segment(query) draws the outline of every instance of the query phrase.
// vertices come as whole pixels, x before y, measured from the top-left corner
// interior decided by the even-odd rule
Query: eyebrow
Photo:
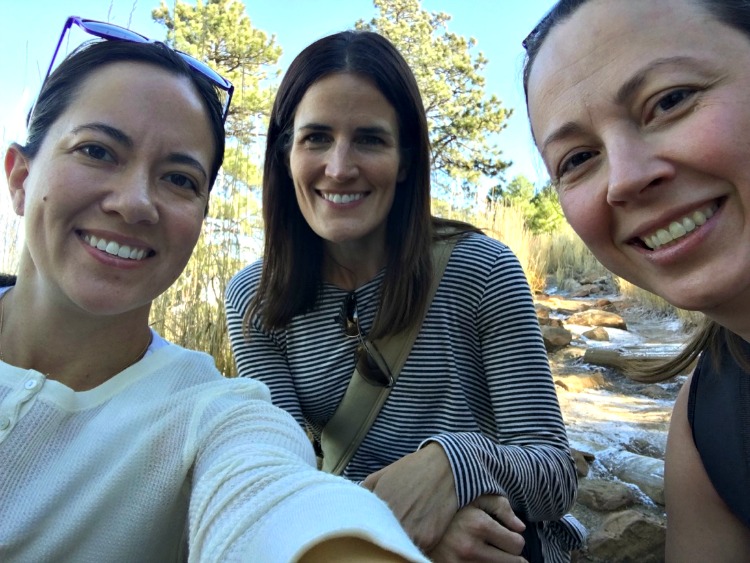
[[[208,179],[208,175],[205,169],[198,160],[186,154],[182,153],[170,153],[167,157],[167,161],[172,163],[179,164],[183,164],[191,167],[197,170],[201,174],[203,175],[204,179]]]
[[[677,65],[679,64],[691,66],[696,66],[696,62],[694,58],[683,56],[675,56],[656,59],[641,69],[618,89],[615,98],[616,103],[620,105],[627,103],[643,85],[646,81],[649,74],[661,67],[671,65]]]
[[[77,134],[82,131],[95,131],[103,133],[119,143],[131,148],[134,146],[133,140],[121,130],[103,123],[97,122],[85,124],[75,127],[72,131],[73,134]]]
[[[120,129],[111,126],[100,122],[94,122],[81,125],[74,128],[71,133],[76,134],[82,131],[96,131],[105,134],[114,140],[130,149],[134,147],[133,139]],[[187,165],[197,170],[204,178],[208,178],[208,174],[200,162],[196,159],[184,153],[175,152],[167,154],[167,161],[173,163]]]
[[[691,57],[681,56],[675,56],[656,59],[641,69],[621,86],[617,91],[614,100],[619,105],[623,105],[627,103],[645,83],[650,73],[663,66],[680,64],[693,67],[697,66],[697,61]],[[563,138],[583,133],[583,128],[575,122],[567,122],[562,125],[546,138],[541,145],[540,151],[543,155],[549,145]]]
[[[375,125],[377,126],[367,126],[355,128],[355,132],[359,134],[366,134],[364,135],[376,134],[387,135],[393,137],[394,133],[384,127]],[[334,127],[318,123],[308,123],[310,124],[301,125],[298,130],[328,131],[332,131]]]

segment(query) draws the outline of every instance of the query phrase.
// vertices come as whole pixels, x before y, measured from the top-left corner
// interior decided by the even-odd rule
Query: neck
[[[385,233],[384,230],[354,241],[338,242],[326,241],[324,249],[323,277],[325,281],[347,290],[355,290],[374,278],[382,268],[386,266],[388,256],[386,248]]]
[[[115,316],[101,316],[77,314],[69,308],[52,305],[27,294],[22,285],[18,285],[3,296],[0,306],[2,314],[2,326],[0,330],[0,351],[6,363],[26,369],[33,369],[77,391],[89,390],[102,384],[140,359],[150,343],[151,335],[148,325],[148,309]]]

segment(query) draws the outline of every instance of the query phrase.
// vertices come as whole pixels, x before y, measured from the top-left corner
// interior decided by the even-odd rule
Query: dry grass
[[[495,206],[493,210],[478,214],[473,223],[484,230],[488,235],[501,241],[509,246],[519,259],[531,288],[532,292],[537,293],[541,292],[545,289],[549,255],[545,252],[542,242],[544,237],[540,235],[534,235],[525,224],[523,215],[520,210],[512,207]]]
[[[585,277],[593,279],[612,275],[594,256],[569,226],[565,223],[558,232],[553,235],[546,235],[540,238],[541,251],[546,255],[547,273],[550,277],[550,281],[561,290],[570,290],[571,281],[581,279]]]

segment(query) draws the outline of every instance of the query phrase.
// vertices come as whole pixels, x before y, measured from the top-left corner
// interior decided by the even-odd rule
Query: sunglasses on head
[[[350,292],[343,302],[339,320],[347,337],[358,339],[359,343],[356,352],[356,361],[357,371],[368,384],[384,387],[391,387],[394,382],[393,377],[387,364],[375,345],[364,338],[359,325],[355,292]]]
[[[72,16],[67,19],[45,77],[45,81],[49,77],[58,53],[67,32],[75,24],[88,34],[107,40],[122,41],[137,43],[164,43],[153,40],[131,30],[113,24]],[[181,57],[186,64],[206,78],[218,88],[226,93],[222,106],[222,120],[226,121],[234,89],[233,85],[203,62],[179,50],[171,49]]]

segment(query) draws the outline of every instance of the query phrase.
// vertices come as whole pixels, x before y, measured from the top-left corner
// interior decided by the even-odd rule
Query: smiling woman
[[[426,115],[414,75],[400,54],[386,38],[371,32],[340,32],[310,44],[294,59],[277,93],[268,131],[263,186],[266,245],[263,259],[238,272],[227,288],[227,317],[231,342],[240,376],[256,377],[269,385],[274,403],[288,410],[322,447],[324,469],[339,471],[387,501],[411,536],[436,561],[502,560],[556,563],[570,560],[570,550],[580,545],[582,530],[565,513],[575,497],[576,477],[529,288],[517,258],[507,246],[482,234],[472,226],[430,216],[430,155]]]
[[[649,375],[662,380],[684,369],[700,354],[699,364],[675,403],[666,455],[667,557],[670,561],[746,561],[750,555],[750,361],[750,169],[746,155],[750,137],[750,4],[740,0],[561,0],[528,38],[525,81],[532,132],[557,189],[567,220],[600,261],[618,275],[662,297],[676,306],[702,312],[711,320],[676,361]]]
[[[0,560],[267,561],[425,561],[387,506],[374,495],[344,480],[315,471],[312,446],[291,417],[271,404],[267,388],[255,380],[224,380],[209,356],[172,345],[147,326],[152,301],[179,277],[199,237],[212,186],[223,159],[225,106],[219,95],[232,87],[207,67],[135,33],[104,23],[70,17],[63,33],[76,24],[104,40],[80,46],[48,76],[29,118],[27,145],[12,144],[5,155],[5,170],[14,211],[24,220],[25,236],[16,283],[0,291]]]

